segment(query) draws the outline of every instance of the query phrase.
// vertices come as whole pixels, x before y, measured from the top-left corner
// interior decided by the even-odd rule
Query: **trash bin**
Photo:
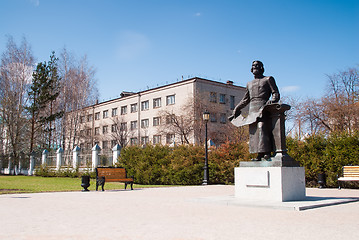
[[[85,188],[81,191],[89,191],[88,188],[90,185],[90,176],[82,176],[82,182],[81,187]]]

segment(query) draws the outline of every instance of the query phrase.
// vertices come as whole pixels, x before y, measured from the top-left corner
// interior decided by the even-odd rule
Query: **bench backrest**
[[[359,178],[359,166],[344,166],[343,169],[343,177],[350,177]]]
[[[106,181],[111,181],[111,179],[123,179],[127,178],[126,168],[103,168],[99,167],[95,169],[98,177],[105,177]]]

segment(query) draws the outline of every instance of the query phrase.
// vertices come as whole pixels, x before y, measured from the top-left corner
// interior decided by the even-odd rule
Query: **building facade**
[[[229,125],[227,118],[232,112],[235,106],[242,98],[245,92],[245,88],[233,85],[232,80],[225,83],[195,77],[159,87],[135,93],[129,92],[122,92],[121,97],[119,98],[95,104],[82,110],[79,116],[79,127],[74,130],[78,132],[66,138],[65,146],[73,146],[78,145],[83,149],[89,149],[97,143],[102,149],[109,149],[118,143],[122,146],[139,144],[143,145],[148,144],[180,144],[184,143],[193,144],[199,144],[203,138],[203,128],[202,115],[203,111],[208,110],[211,115],[208,125],[212,133],[220,131],[225,126]]]

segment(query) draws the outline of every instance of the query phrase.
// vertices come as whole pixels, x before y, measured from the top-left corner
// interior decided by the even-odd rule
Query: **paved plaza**
[[[43,239],[49,240],[58,239],[105,239],[134,240],[150,239],[157,240],[202,240],[239,239],[243,240],[260,239],[301,239],[350,240],[359,239],[359,202],[354,202],[299,211],[264,204],[264,206],[252,205],[230,204],[222,199],[233,198],[234,192],[234,186],[212,185],[214,186],[194,186],[136,189],[132,191],[121,190],[100,192],[71,192],[0,195],[0,239],[34,239],[38,240]],[[359,190],[341,189],[307,189],[307,195],[317,199],[359,198]]]

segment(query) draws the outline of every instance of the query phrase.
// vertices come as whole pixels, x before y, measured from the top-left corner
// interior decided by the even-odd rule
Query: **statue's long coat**
[[[273,77],[264,77],[260,79],[255,79],[248,83],[247,84],[247,90],[243,98],[236,107],[236,109],[242,109],[249,104],[249,112],[247,117],[243,117],[242,114],[231,122],[236,126],[240,126],[249,125],[250,141],[249,145],[249,149],[250,153],[269,153],[273,151],[272,129],[272,125],[270,116],[268,112],[263,110],[271,96],[273,102],[277,102],[279,99],[279,92],[277,86]]]

